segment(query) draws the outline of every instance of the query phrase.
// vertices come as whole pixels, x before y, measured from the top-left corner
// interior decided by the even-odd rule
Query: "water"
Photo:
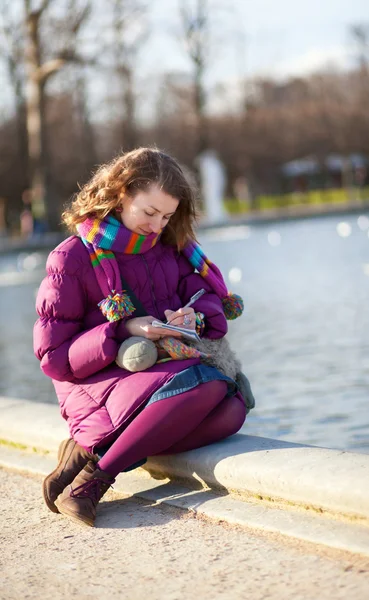
[[[245,433],[360,452],[369,453],[369,252],[368,221],[352,215],[345,215],[278,224],[228,228],[200,234],[200,239],[207,254],[220,266],[227,277],[230,288],[243,296],[246,308],[244,317],[230,324],[229,340],[242,360],[243,368],[251,380],[258,407],[251,412],[244,428]],[[47,252],[0,257],[0,395],[24,398],[45,402],[56,402],[52,384],[41,372],[32,352],[32,328],[35,318],[34,306],[36,290],[42,278]]]

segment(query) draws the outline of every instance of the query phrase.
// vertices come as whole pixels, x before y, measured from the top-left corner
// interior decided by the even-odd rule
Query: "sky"
[[[369,24],[369,0],[310,0],[303,4],[295,0],[213,0],[206,0],[210,9],[210,28],[208,65],[206,76],[208,91],[208,107],[213,113],[228,106],[230,110],[238,108],[243,90],[240,81],[245,78],[264,76],[282,80],[292,76],[304,76],[328,66],[340,69],[352,66],[355,59],[355,53],[349,31],[352,24]],[[140,72],[142,78],[158,79],[160,74],[170,71],[191,73],[191,65],[182,40],[182,29],[179,10],[180,0],[151,0],[149,18],[151,34],[147,43],[147,51],[142,50]],[[217,91],[216,85],[220,81],[227,90]],[[194,5],[197,0],[186,0],[187,4]],[[143,112],[149,111],[147,105]]]
[[[369,0],[309,0],[303,4],[294,0],[207,0],[210,11],[210,40],[206,80],[210,98],[210,109],[215,110],[231,101],[237,104],[237,90],[241,93],[240,81],[244,78],[263,76],[284,79],[290,76],[304,76],[329,65],[339,69],[352,66],[355,55],[349,33],[349,26],[355,24],[369,24]],[[147,26],[149,34],[139,56],[137,79],[139,91],[143,89],[142,111],[150,118],[161,75],[167,72],[190,73],[191,65],[184,47],[179,10],[181,1],[193,6],[196,0],[146,0],[149,9]],[[94,73],[91,87],[92,93],[91,101],[94,112],[100,109],[102,103],[107,104],[104,95],[111,82],[98,79]],[[0,84],[1,90],[0,109],[12,102],[4,71],[0,64]],[[94,6],[99,8],[102,23],[97,23],[102,36],[93,39],[104,39],[104,7],[107,0],[94,0]],[[222,83],[227,91],[218,94],[214,91],[217,83]],[[59,75],[50,84],[57,89]]]
[[[303,75],[323,66],[328,62],[336,62],[338,66],[350,62],[350,46],[349,25],[369,22],[369,2],[365,0],[309,0],[303,4],[295,0],[208,0],[208,4],[211,9],[211,34],[213,41],[210,58],[211,78],[263,75],[282,77],[299,74]],[[180,35],[181,27],[178,12],[179,0],[151,0],[150,5],[151,18],[155,32],[150,45],[151,67],[155,65],[160,56],[160,67],[164,70],[180,68],[188,69],[188,62],[179,42],[173,43]]]

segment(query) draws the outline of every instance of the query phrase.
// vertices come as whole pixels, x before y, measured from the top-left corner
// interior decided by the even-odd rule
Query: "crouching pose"
[[[227,331],[227,318],[234,318],[242,312],[242,299],[228,293],[220,271],[206,257],[196,242],[193,228],[195,219],[194,194],[177,161],[156,149],[142,148],[122,155],[100,168],[76,196],[63,215],[64,221],[73,234],[52,251],[47,260],[47,274],[39,289],[36,308],[39,316],[34,328],[34,348],[43,372],[53,380],[62,415],[68,424],[71,437],[60,445],[57,468],[43,481],[43,495],[49,509],[90,526],[94,525],[97,504],[119,473],[144,463],[148,456],[186,451],[216,442],[237,432],[244,422],[247,410],[245,400],[234,380],[202,360],[202,353],[189,345],[178,333],[152,326],[154,320],[166,321],[197,331],[200,336],[211,340],[222,339]],[[132,335],[151,340],[159,347],[156,363],[138,373],[120,367],[116,362],[120,345]],[[192,306],[185,306],[199,289],[206,290]]]

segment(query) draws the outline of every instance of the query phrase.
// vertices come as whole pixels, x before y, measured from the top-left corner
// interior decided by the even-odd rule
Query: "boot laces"
[[[76,498],[90,497],[93,501],[98,502],[101,496],[101,492],[105,492],[109,488],[109,484],[101,478],[97,477],[93,479],[86,482],[79,486],[74,489],[71,489],[70,496]]]

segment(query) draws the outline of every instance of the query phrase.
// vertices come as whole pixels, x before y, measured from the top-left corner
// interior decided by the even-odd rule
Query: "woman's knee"
[[[234,396],[228,398],[226,402],[225,413],[223,413],[223,417],[225,421],[226,426],[229,431],[228,435],[232,435],[238,432],[241,428],[245,421],[246,417],[246,409],[244,401],[239,393]]]
[[[199,389],[207,397],[212,397],[212,398],[216,397],[220,399],[220,400],[224,398],[227,392],[227,383],[222,380],[212,380],[207,382],[200,384]]]

